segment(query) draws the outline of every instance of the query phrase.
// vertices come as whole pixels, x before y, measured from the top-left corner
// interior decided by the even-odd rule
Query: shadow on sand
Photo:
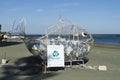
[[[4,75],[0,78],[0,80],[39,80],[44,79],[58,75],[59,74],[54,72],[52,73],[47,73],[45,74],[43,73],[44,69],[44,64],[43,59],[42,61],[39,57],[35,56],[28,56],[30,57],[26,57],[19,59],[16,61],[15,62],[13,65],[9,65],[11,64],[7,65],[7,64],[2,66],[3,67],[0,67],[2,71],[1,73],[0,71],[0,74]]]
[[[0,42],[0,47],[10,46],[15,45],[21,44],[23,42],[12,42],[2,41],[4,42]]]

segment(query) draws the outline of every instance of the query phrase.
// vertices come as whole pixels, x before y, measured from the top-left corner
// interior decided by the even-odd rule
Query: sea
[[[120,34],[92,34],[94,41],[94,43],[107,44],[120,45]],[[30,37],[35,37],[35,38],[43,36],[41,35],[37,35],[39,34],[35,35],[26,35]]]
[[[92,34],[92,35],[94,39],[94,41],[95,43],[108,44],[120,45],[120,34]]]

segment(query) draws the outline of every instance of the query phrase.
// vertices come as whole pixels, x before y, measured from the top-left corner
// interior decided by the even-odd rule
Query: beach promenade
[[[14,64],[18,64],[20,66],[28,65],[33,66],[40,62],[39,61],[35,60],[34,56],[28,51],[25,45],[21,40],[16,42],[16,40],[12,40],[12,41],[3,42],[1,46],[0,47],[0,62],[1,64],[1,60],[4,58],[8,59],[8,62],[6,66],[0,65],[0,80],[119,80],[120,78],[120,46],[110,45],[99,44],[95,44],[94,48],[91,51],[87,57],[90,59],[86,65],[87,66],[94,66],[98,67],[100,65],[104,65],[108,68],[107,69],[106,71],[99,71],[98,68],[94,70],[95,69],[90,69],[86,68],[82,69],[78,68],[66,68],[64,72],[64,70],[54,72],[42,73],[42,69],[34,69],[34,67],[30,68],[30,66],[27,70],[20,68],[19,69],[16,65],[15,67]],[[36,70],[39,71],[36,75],[36,72],[35,74],[32,72]],[[32,74],[30,74],[28,75],[24,73],[28,72]]]

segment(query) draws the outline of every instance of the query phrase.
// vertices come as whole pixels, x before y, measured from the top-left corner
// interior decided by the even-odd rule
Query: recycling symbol
[[[58,51],[54,51],[53,54],[54,57],[60,56],[59,55]]]

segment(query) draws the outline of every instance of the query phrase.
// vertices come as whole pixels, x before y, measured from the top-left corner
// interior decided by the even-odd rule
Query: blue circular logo
[[[54,51],[53,54],[54,57],[60,56],[59,55],[58,51]]]

